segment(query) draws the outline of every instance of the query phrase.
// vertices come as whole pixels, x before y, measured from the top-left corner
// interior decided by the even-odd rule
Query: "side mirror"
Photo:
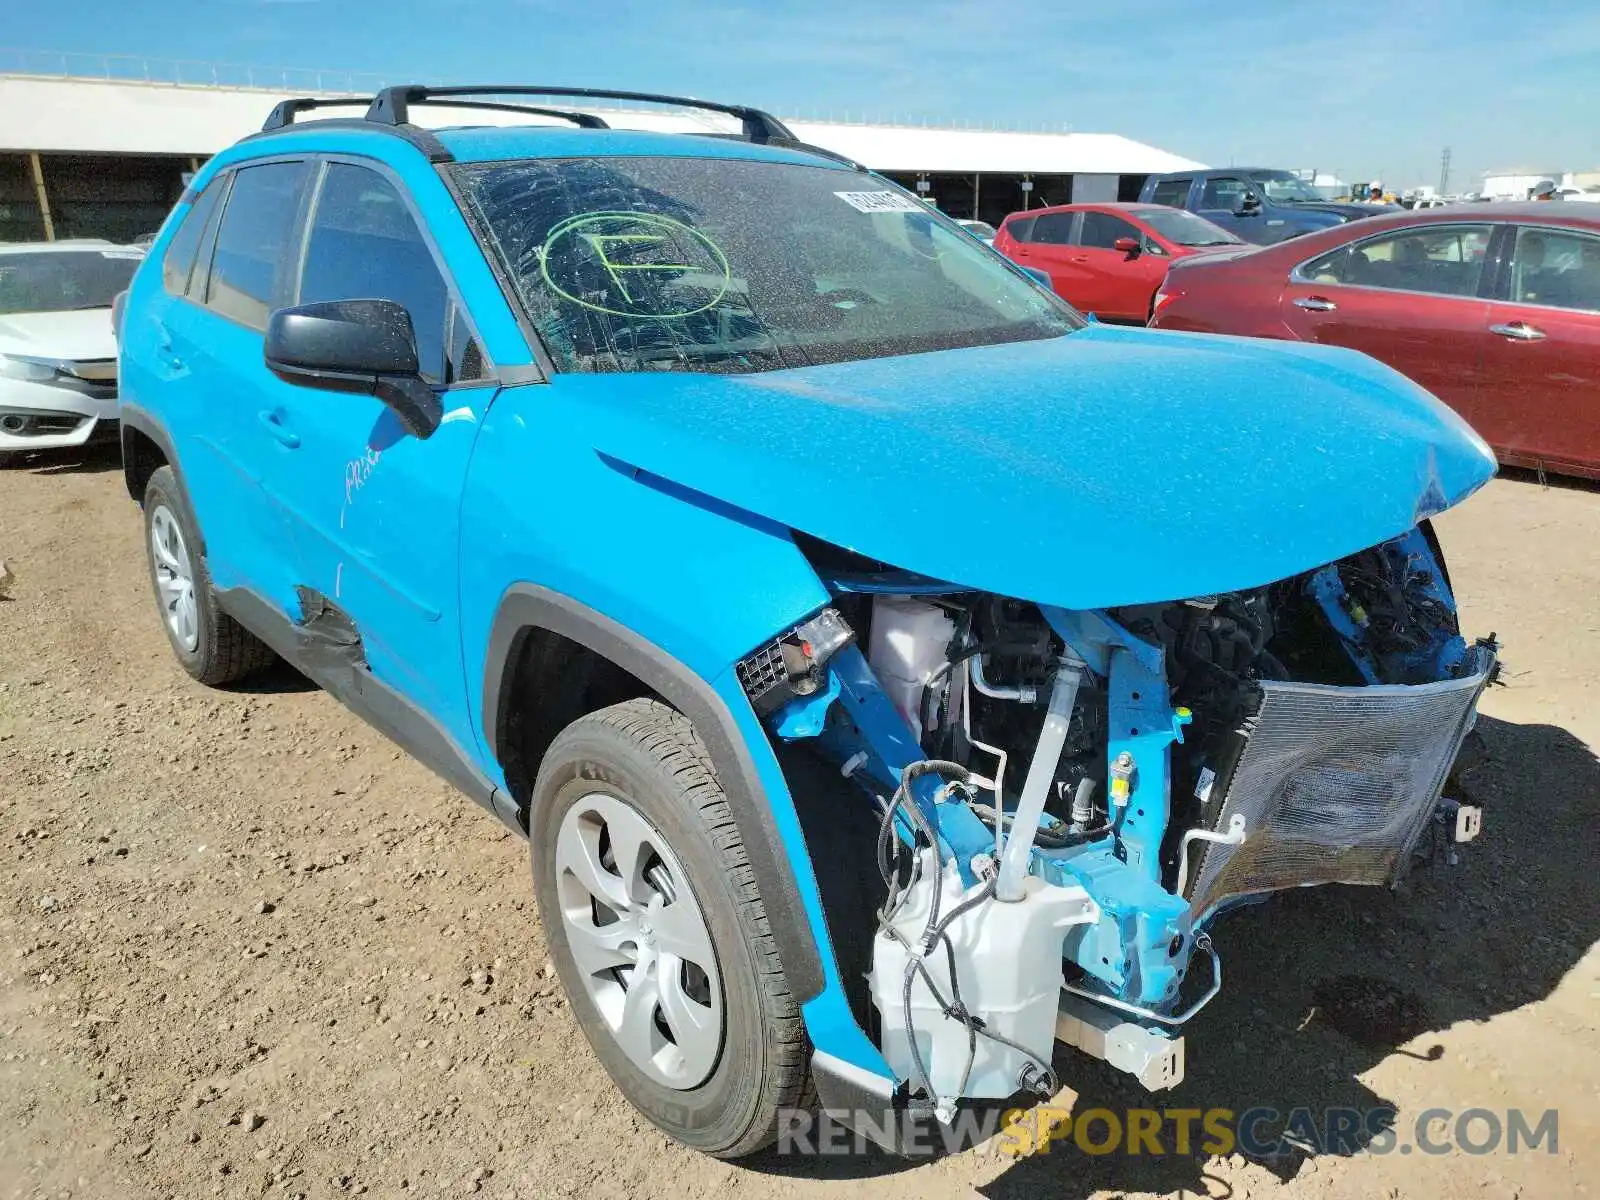
[[[408,311],[401,305],[389,300],[364,299],[315,303],[276,310],[270,316],[264,344],[266,366],[286,381],[308,387],[374,396],[394,412],[408,433],[425,440],[439,427],[443,407],[431,387],[421,378],[414,330]]]
[[[1130,257],[1139,254],[1141,247],[1140,242],[1136,237],[1124,236],[1115,239],[1113,243],[1113,249]]]
[[[1051,279],[1047,272],[1041,269],[1032,267],[1019,265],[1018,269],[1039,284],[1047,289],[1052,289]]]
[[[1234,216],[1244,216],[1254,214],[1261,209],[1261,199],[1253,193],[1248,191],[1242,194],[1234,210]]]

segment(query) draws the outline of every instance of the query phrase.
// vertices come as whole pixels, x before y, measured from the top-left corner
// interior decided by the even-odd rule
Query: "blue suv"
[[[1435,838],[1470,839],[1478,813],[1441,795],[1496,659],[1493,641],[1466,642],[1428,517],[1468,496],[1495,472],[1492,454],[1459,418],[1403,376],[1348,350],[1095,326],[917,198],[749,108],[581,89],[407,87],[381,92],[358,117],[296,119],[336,101],[292,100],[196,176],[131,285],[121,324],[121,423],[127,487],[142,508],[155,599],[177,659],[200,682],[222,685],[282,657],[527,838],[543,926],[578,1023],[619,1088],[660,1129],[705,1152],[736,1157],[771,1141],[785,1112],[820,1104],[888,1143],[912,1120],[952,1120],[959,1102],[1052,1091],[1058,1041],[1165,1089],[1183,1078],[1183,1027],[1218,990],[1217,918],[1289,886],[1393,882]],[[612,129],[592,100],[614,106],[678,103],[728,127],[693,134]],[[411,113],[426,106],[522,113],[522,125],[423,129]]]

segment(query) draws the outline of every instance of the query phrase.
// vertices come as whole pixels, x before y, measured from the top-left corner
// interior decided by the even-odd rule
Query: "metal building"
[[[280,87],[143,80],[108,70],[99,77],[79,75],[0,74],[0,241],[96,236],[130,241],[155,231],[182,190],[184,178],[211,154],[258,128],[271,107],[291,91]],[[788,122],[799,137],[879,170],[957,217],[977,216],[996,224],[1009,211],[1075,200],[1133,199],[1147,174],[1200,168],[1202,164],[1113,134],[1023,132],[796,119]],[[612,124],[650,128],[701,129],[700,119],[667,112],[623,112],[599,108]],[[527,119],[485,112],[480,124]],[[435,112],[418,118],[444,125],[460,119]]]

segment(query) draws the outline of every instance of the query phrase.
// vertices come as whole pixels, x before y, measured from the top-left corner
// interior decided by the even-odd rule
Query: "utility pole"
[[[1447,145],[1442,151],[1438,192],[1442,196],[1448,194],[1448,187],[1450,172],[1451,148]]]

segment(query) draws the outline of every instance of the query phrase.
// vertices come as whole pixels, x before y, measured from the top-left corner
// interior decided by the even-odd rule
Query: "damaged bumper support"
[[[741,681],[778,739],[808,739],[878,805],[878,867],[889,896],[877,914],[862,1026],[872,1030],[900,1102],[951,1119],[958,1101],[1054,1091],[1052,1056],[1058,1041],[1128,1072],[1153,1091],[1178,1085],[1186,1067],[1182,1028],[1220,992],[1223,971],[1208,926],[1229,908],[1283,889],[1326,883],[1392,885],[1408,870],[1422,833],[1452,827],[1455,843],[1475,835],[1480,815],[1440,796],[1497,660],[1493,639],[1469,646],[1457,632],[1453,598],[1425,534],[1415,530],[1350,558],[1249,592],[1111,609],[1065,610],[912,579],[895,592],[892,574],[829,581],[835,604],[740,664]]]

